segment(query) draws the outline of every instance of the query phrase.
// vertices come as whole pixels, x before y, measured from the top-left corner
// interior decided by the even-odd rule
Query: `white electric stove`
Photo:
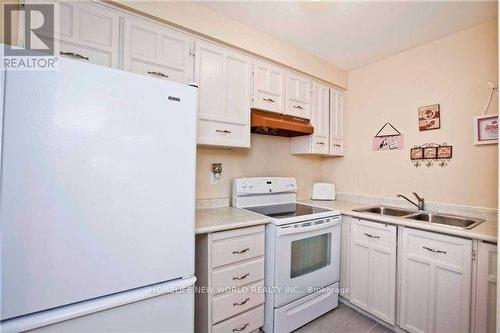
[[[271,217],[273,223],[266,225],[266,264],[265,281],[266,289],[265,320],[264,331],[270,333],[290,332],[338,306],[338,287],[340,262],[341,224],[340,212],[333,210],[302,204],[296,202],[297,185],[295,178],[273,177],[258,177],[256,178],[242,178],[233,180],[233,206]]]

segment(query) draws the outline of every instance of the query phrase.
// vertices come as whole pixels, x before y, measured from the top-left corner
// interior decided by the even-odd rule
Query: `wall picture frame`
[[[437,158],[440,159],[451,159],[452,157],[453,146],[440,146],[438,147],[437,148]]]
[[[477,116],[473,118],[474,141],[476,145],[497,144],[498,142],[498,114],[487,114],[485,115]]]
[[[441,127],[440,116],[440,104],[434,104],[432,105],[424,106],[418,108],[419,130],[424,131],[438,129]]]
[[[424,158],[423,149],[424,148],[419,147],[417,148],[411,148],[410,151],[410,159],[413,160],[417,160],[422,159]]]
[[[437,157],[437,147],[426,147],[422,149],[424,150],[423,151],[424,159],[436,159]]]

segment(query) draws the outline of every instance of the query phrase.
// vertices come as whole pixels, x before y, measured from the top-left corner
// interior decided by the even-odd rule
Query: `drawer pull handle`
[[[246,304],[249,300],[250,302],[250,298],[246,298],[245,300],[239,303],[233,303],[233,306],[240,306]]]
[[[263,98],[263,101],[273,103],[275,102],[275,100],[271,98]]]
[[[89,57],[84,56],[80,54],[72,52],[67,52],[59,51],[60,55],[62,55],[67,56],[84,60],[89,61]]]
[[[245,330],[249,325],[249,323],[246,323],[246,324],[239,328],[235,328],[231,330],[234,332],[239,332]]]
[[[303,110],[303,107],[299,105],[294,105],[292,106],[296,109]]]
[[[339,144],[335,144],[332,146],[337,147],[341,147],[341,145]]]
[[[323,142],[317,141],[316,144],[325,145],[325,143]]]
[[[251,274],[249,273],[247,273],[239,277],[234,277],[231,279],[236,280],[242,280],[246,278]]]
[[[245,248],[245,249],[237,251],[232,251],[232,254],[241,254],[249,251],[251,249],[249,248]]]
[[[228,130],[224,130],[216,129],[217,134],[218,133],[231,134],[232,132]]]
[[[368,233],[364,233],[365,236],[371,238],[380,239],[380,236],[376,235],[373,235]]]
[[[448,254],[447,253],[446,251],[438,250],[423,246],[423,250],[424,249],[431,252],[436,253]]]
[[[157,76],[159,77],[168,78],[169,76],[161,72],[153,71],[148,71],[147,73],[151,75]]]

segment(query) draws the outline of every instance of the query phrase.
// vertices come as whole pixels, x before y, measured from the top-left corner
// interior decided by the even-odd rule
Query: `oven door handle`
[[[332,218],[327,218],[328,222],[325,222],[321,224],[304,227],[288,227],[288,229],[285,225],[284,227],[279,227],[277,230],[277,234],[278,236],[285,235],[301,233],[319,230],[322,229],[331,227],[341,223],[341,218],[339,217],[334,217]]]

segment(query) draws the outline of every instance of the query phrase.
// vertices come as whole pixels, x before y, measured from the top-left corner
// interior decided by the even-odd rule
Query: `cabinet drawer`
[[[214,268],[261,256],[264,254],[264,233],[260,233],[249,236],[239,237],[215,242],[212,246],[212,267]]]
[[[215,294],[224,290],[221,289],[228,288],[237,287],[264,279],[264,257],[259,259],[220,269],[212,272],[212,284]]]
[[[283,100],[282,96],[277,96],[273,94],[260,91],[256,91],[254,98],[254,106],[255,108],[278,113],[284,113],[284,109]]]
[[[328,154],[329,152],[329,146],[328,139],[324,137],[316,136],[313,135],[311,138],[312,142],[312,151],[313,153],[324,154]]]
[[[330,154],[333,155],[340,155],[340,156],[344,154],[344,149],[343,140],[341,139],[331,139],[330,148]]]
[[[67,43],[60,41],[60,56],[78,60],[79,60],[103,66],[109,67],[113,67],[113,56],[111,53],[101,50],[94,49]],[[64,53],[69,53],[65,56]]]
[[[471,241],[466,239],[417,230],[412,230],[408,233],[407,240],[407,255],[417,257],[428,259],[450,265],[462,267],[465,257],[470,255],[470,253],[464,253],[471,250]]]
[[[130,59],[128,66],[128,70],[135,73],[140,74],[147,75],[161,79],[165,79],[181,83],[186,83],[185,76],[185,71],[179,69],[166,67],[151,63],[145,62],[135,59]]]
[[[242,147],[250,147],[250,131],[247,125],[241,125],[203,119],[200,118],[198,124],[198,143],[202,144],[223,146]]]
[[[310,115],[309,104],[304,102],[296,101],[292,100],[288,100],[287,103],[287,109],[286,113],[290,115],[291,115],[307,119],[310,119]]]
[[[257,283],[246,287],[241,287],[233,292],[217,296],[212,299],[212,319],[213,323],[217,323],[223,320],[243,312],[256,306],[264,303],[263,280]]]
[[[245,333],[252,332],[263,326],[264,314],[264,307],[263,305],[254,309],[239,315],[233,318],[216,325],[212,326],[212,333]]]
[[[372,245],[378,247],[387,249],[391,249],[393,245],[392,242],[392,234],[396,232],[396,227],[379,223],[372,222],[359,220],[354,220],[355,227],[351,229],[352,237],[355,241]]]

